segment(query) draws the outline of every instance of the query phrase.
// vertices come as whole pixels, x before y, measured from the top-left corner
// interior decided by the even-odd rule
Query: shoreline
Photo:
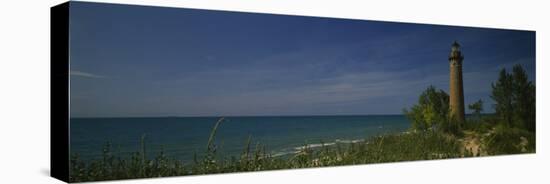
[[[391,162],[473,157],[486,155],[473,154],[464,149],[464,141],[454,136],[439,132],[431,131],[406,131],[402,132],[373,136],[363,139],[343,140],[326,143],[316,143],[292,148],[297,153],[278,156],[268,153],[264,145],[258,143],[252,146],[249,140],[239,157],[228,158],[218,153],[215,146],[209,142],[206,150],[200,156],[195,155],[193,163],[185,163],[180,160],[167,157],[163,152],[154,155],[154,159],[149,159],[143,151],[138,151],[128,159],[123,159],[114,155],[108,150],[104,150],[103,158],[95,160],[90,163],[83,162],[77,158],[71,157],[71,182],[96,181],[115,179],[123,179],[168,176],[178,176],[223,173],[305,168],[364,164],[387,163]],[[527,150],[521,153],[531,153],[535,150]],[[488,154],[492,156],[501,154]],[[215,130],[212,135],[215,136]]]
[[[375,136],[363,139],[351,140],[342,140],[333,144],[310,144],[313,146],[295,147],[303,150],[298,153],[288,156],[274,156],[268,153],[264,146],[258,143],[252,147],[249,142],[239,157],[227,158],[217,153],[214,146],[213,148],[209,142],[207,151],[201,156],[195,156],[193,164],[184,163],[179,160],[169,158],[161,152],[152,159],[147,159],[145,151],[138,152],[129,159],[123,159],[112,154],[108,150],[104,150],[103,159],[96,160],[89,163],[83,162],[77,158],[71,158],[71,181],[75,182],[82,181],[96,181],[116,178],[121,179],[138,178],[154,176],[175,176],[252,171],[304,168],[345,165],[381,163],[403,161],[424,160],[461,157],[459,143],[448,139],[442,134],[430,132],[408,133],[397,133]],[[147,173],[132,171],[137,170],[147,170]],[[418,150],[417,146],[425,147]]]

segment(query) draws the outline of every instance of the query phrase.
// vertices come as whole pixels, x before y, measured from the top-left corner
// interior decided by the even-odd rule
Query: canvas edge
[[[50,73],[50,108],[50,167],[50,175],[55,178],[69,183],[69,8],[70,2],[66,2],[50,8]]]

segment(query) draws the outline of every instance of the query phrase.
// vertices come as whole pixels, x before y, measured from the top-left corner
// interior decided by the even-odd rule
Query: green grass
[[[102,151],[102,158],[90,161],[79,160],[78,154],[73,154],[70,159],[70,182],[78,182],[122,179],[159,177],[221,173],[256,171],[350,165],[404,161],[425,160],[479,156],[480,149],[477,155],[473,155],[473,151],[464,149],[464,137],[436,131],[413,131],[405,133],[368,137],[365,141],[350,143],[339,143],[334,145],[312,148],[305,146],[298,154],[282,157],[273,157],[267,149],[260,143],[252,144],[252,136],[247,139],[242,153],[236,157],[226,157],[217,153],[216,138],[216,133],[222,118],[214,126],[205,147],[203,154],[195,154],[193,162],[185,163],[179,160],[167,157],[162,149],[154,153],[146,153],[145,134],[141,139],[141,148],[129,156],[123,156],[113,151],[110,143],[106,144]],[[535,134],[521,129],[506,127],[490,118],[465,123],[465,131],[469,131],[469,138],[479,139],[484,155],[491,155],[525,153],[535,153]],[[154,158],[147,155],[154,154]]]
[[[528,153],[534,153],[536,149],[535,134],[521,128],[505,126],[504,124],[499,124],[494,127],[489,135],[484,138],[484,142],[487,149],[488,154],[493,155],[511,154]]]
[[[536,149],[535,133],[522,128],[510,126],[503,122],[495,116],[487,116],[480,118],[476,118],[468,120],[464,123],[464,130],[473,132],[479,138],[485,153],[491,155],[517,154],[524,153],[534,153]]]
[[[314,149],[304,146],[302,151],[294,155],[286,157],[272,157],[262,144],[251,145],[252,139],[246,140],[246,145],[242,153],[239,157],[224,158],[223,155],[218,155],[215,144],[215,137],[218,125],[224,119],[220,119],[215,125],[209,138],[202,156],[195,155],[194,161],[190,163],[185,163],[181,161],[167,157],[162,150],[157,151],[155,159],[148,159],[145,147],[144,135],[141,140],[141,149],[128,157],[123,157],[112,151],[111,144],[105,145],[102,158],[91,161],[81,161],[76,153],[70,157],[70,182],[77,182],[122,179],[158,177],[205,174],[286,169],[363,164],[405,161],[438,159],[463,157],[472,155],[465,154],[460,142],[453,136],[429,131],[386,135],[371,137],[362,142],[346,144],[342,143],[330,146],[324,146]]]

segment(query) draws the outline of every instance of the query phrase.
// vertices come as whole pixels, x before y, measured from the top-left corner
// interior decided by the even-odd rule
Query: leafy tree
[[[468,108],[473,111],[473,115],[474,114],[479,118],[481,117],[481,113],[483,110],[483,102],[480,98],[479,100],[469,105]]]
[[[436,90],[434,86],[429,86],[420,96],[418,100],[418,104],[413,105],[410,110],[404,109],[404,113],[407,117],[412,123],[412,128],[415,130],[426,130],[430,129],[434,130],[443,125],[447,120],[448,113],[449,109],[449,98],[448,94],[441,90]]]

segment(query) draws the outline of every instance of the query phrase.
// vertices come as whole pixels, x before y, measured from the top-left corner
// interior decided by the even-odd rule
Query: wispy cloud
[[[70,73],[71,76],[75,76],[89,78],[105,78],[105,76],[99,75],[94,74],[80,71],[71,70]]]

